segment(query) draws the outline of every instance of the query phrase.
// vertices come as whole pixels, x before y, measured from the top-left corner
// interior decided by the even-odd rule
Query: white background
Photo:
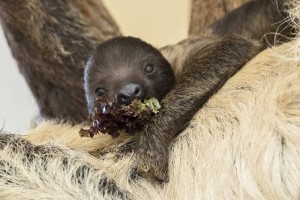
[[[138,37],[158,47],[164,45],[176,43],[187,36],[190,13],[190,0],[150,0],[103,0],[109,11],[120,27],[123,34]],[[0,26],[0,106],[0,129],[13,133],[21,133],[30,128],[30,123],[34,117],[38,117],[38,108],[24,79],[20,73],[14,60],[11,54],[2,30]]]

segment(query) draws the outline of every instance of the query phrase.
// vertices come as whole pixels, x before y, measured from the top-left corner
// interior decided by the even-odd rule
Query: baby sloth
[[[207,28],[202,35],[182,41],[178,45],[161,49],[169,58],[170,64],[157,49],[139,39],[131,37],[120,37],[111,39],[97,46],[87,62],[84,77],[84,87],[89,113],[94,114],[95,99],[99,97],[113,98],[121,104],[128,104],[135,99],[147,99],[154,96],[161,101],[161,108],[158,114],[154,115],[145,126],[138,139],[136,166],[139,174],[146,173],[157,180],[162,181],[166,180],[168,176],[169,145],[176,135],[185,129],[188,123],[199,109],[229,78],[258,53],[267,47],[268,42],[262,42],[261,38],[267,33],[279,31],[280,26],[284,27],[282,35],[286,36],[291,32],[287,25],[277,23],[287,16],[283,11],[284,1],[257,0],[249,2],[231,12]],[[176,72],[176,84],[174,73],[172,69]],[[269,35],[270,42],[273,35]]]
[[[89,112],[90,114],[94,114],[95,100],[99,97],[105,97],[116,100],[120,104],[129,105],[134,99],[138,99],[142,100],[154,97],[160,100],[175,86],[175,77],[172,69],[168,61],[164,58],[160,52],[149,44],[137,38],[129,37],[118,37],[106,41],[101,44],[94,50],[87,63],[84,75],[84,86]]]
[[[236,36],[222,38],[212,37],[208,37],[205,41],[195,45],[195,51],[191,51],[189,56],[184,65],[184,72],[175,85],[175,77],[170,64],[157,49],[139,39],[131,37],[117,37],[104,42],[95,48],[89,59],[86,66],[84,76],[84,86],[89,112],[92,116],[95,114],[94,108],[96,103],[96,99],[100,97],[114,99],[120,104],[129,104],[135,99],[147,99],[154,97],[161,101],[162,107],[159,113],[153,116],[142,132],[139,136],[137,158],[137,168],[140,173],[151,171],[155,178],[161,181],[166,179],[166,171],[168,164],[168,150],[169,144],[174,136],[184,129],[187,123],[199,108],[232,74],[246,63],[251,58],[261,50],[260,45],[247,39]]]

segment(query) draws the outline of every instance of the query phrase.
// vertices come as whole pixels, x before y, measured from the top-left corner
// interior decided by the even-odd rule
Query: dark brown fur
[[[110,98],[117,98],[116,96],[125,84],[134,83],[141,85],[143,89],[143,94],[139,99],[148,99],[154,96],[160,100],[175,86],[175,78],[171,67],[169,63],[162,55],[159,51],[152,46],[139,39],[131,37],[117,37],[104,42],[96,47],[86,65],[84,76],[84,85],[89,111],[92,115],[95,106],[94,101],[98,97],[95,91],[99,88],[103,89],[107,93],[103,95]],[[155,71],[150,74],[145,73],[145,67],[149,64],[155,67]]]
[[[155,176],[158,180],[166,180],[167,174],[169,145],[173,138],[186,127],[188,123],[197,111],[207,100],[212,95],[225,83],[227,79],[231,76],[253,57],[263,49],[262,45],[258,43],[266,33],[275,32],[278,25],[277,22],[285,18],[284,12],[279,13],[277,10],[278,5],[268,0],[262,0],[248,3],[235,10],[209,27],[207,32],[211,32],[211,36],[203,36],[202,41],[201,38],[192,42],[196,43],[190,52],[183,65],[182,73],[178,79],[176,85],[166,96],[162,101],[162,109],[147,125],[139,138],[137,154],[138,159],[137,168],[140,173],[149,172]],[[121,60],[115,61],[118,57],[110,60],[109,68],[116,62],[118,66],[117,68],[105,69],[104,71],[117,75],[120,66],[126,62],[120,57]],[[97,71],[95,61],[92,65],[88,65],[87,71]],[[93,54],[92,60],[99,60],[98,57],[102,58],[101,51]],[[129,54],[129,60],[141,59],[135,54]],[[87,96],[88,102],[93,101],[94,96]],[[98,69],[98,76],[101,77],[101,69]],[[90,82],[89,77],[85,80],[87,85]],[[122,81],[117,81],[113,83],[122,84]],[[132,48],[130,41],[128,49]],[[89,88],[85,91],[90,94]],[[132,66],[126,64],[127,67],[132,68]],[[268,44],[264,42],[264,47]],[[154,92],[154,97],[158,94]],[[98,65],[103,66],[100,62]],[[113,69],[118,69],[114,72]]]

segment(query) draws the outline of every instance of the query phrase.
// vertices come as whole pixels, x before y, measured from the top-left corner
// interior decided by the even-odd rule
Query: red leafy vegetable
[[[94,135],[101,133],[111,135],[114,139],[120,135],[120,131],[123,130],[129,134],[133,134],[136,132],[141,130],[146,122],[155,114],[157,113],[161,106],[156,98],[151,98],[143,102],[140,100],[135,100],[130,104],[126,106],[124,105],[120,105],[115,101],[105,98],[96,98],[95,114],[93,117],[93,123],[91,127],[87,130],[82,128],[79,133],[81,137],[89,137],[93,138]]]

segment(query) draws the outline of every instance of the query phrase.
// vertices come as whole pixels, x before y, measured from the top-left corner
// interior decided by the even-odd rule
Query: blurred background
[[[119,26],[123,34],[139,37],[157,47],[175,43],[187,37],[190,14],[190,0],[163,0],[165,1],[157,0],[103,0],[108,10]],[[33,118],[38,117],[38,108],[34,99],[23,77],[20,73],[12,56],[1,27],[0,28],[0,92],[1,96],[0,101],[0,130],[3,129],[4,131],[19,134],[29,129]]]

